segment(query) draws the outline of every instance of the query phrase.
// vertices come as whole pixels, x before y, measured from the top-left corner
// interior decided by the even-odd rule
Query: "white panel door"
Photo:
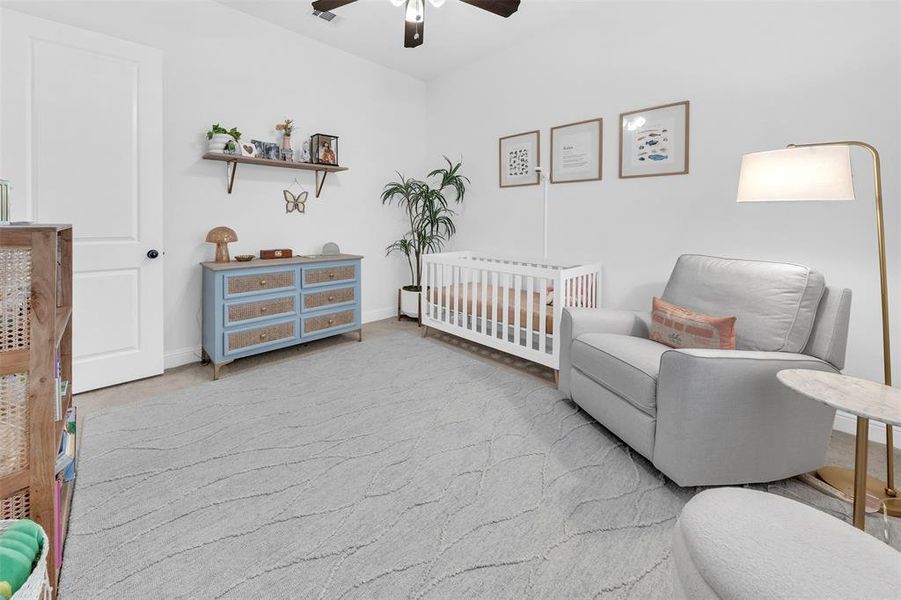
[[[13,181],[13,219],[74,224],[73,375],[74,391],[79,392],[158,374],[163,372],[162,125],[162,54],[155,49],[0,8],[0,129],[3,133],[0,177]]]

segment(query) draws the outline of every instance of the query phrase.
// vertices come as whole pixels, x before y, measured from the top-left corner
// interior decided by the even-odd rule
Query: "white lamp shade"
[[[854,195],[849,146],[830,146],[800,147],[747,154],[742,159],[737,198],[739,202],[843,201],[855,199]]]

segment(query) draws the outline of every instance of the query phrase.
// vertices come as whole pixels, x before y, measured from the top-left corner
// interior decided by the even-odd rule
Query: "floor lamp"
[[[866,149],[873,161],[876,219],[876,229],[879,263],[883,348],[884,384],[892,386],[888,298],[881,173],[879,153],[872,145],[858,141],[840,141],[812,144],[791,144],[785,149],[748,154],[743,156],[737,202],[818,201],[855,200],[849,151],[854,147]],[[897,496],[894,480],[893,432],[891,426],[886,425],[887,476],[885,483],[873,477],[867,477],[867,493],[880,501]],[[847,496],[853,496],[853,470],[830,466],[817,470],[818,477]],[[858,425],[858,443],[863,443],[865,451],[869,428]],[[883,504],[884,509],[894,516],[899,516]]]

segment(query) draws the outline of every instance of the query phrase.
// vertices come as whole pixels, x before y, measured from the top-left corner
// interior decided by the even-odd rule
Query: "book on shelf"
[[[76,419],[75,408],[73,407],[67,410],[64,426],[61,432],[60,443],[57,457],[55,463],[55,477],[64,481],[70,481],[74,479],[75,475],[76,441]]]

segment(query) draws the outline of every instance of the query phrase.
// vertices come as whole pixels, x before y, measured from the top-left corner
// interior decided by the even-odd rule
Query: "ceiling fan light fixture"
[[[391,4],[396,7],[399,7],[405,4],[406,0],[390,0]]]
[[[439,8],[445,4],[446,0],[429,0],[430,4],[435,8]]]
[[[410,23],[422,23],[424,16],[424,0],[407,0],[407,6],[405,16],[405,20]]]

